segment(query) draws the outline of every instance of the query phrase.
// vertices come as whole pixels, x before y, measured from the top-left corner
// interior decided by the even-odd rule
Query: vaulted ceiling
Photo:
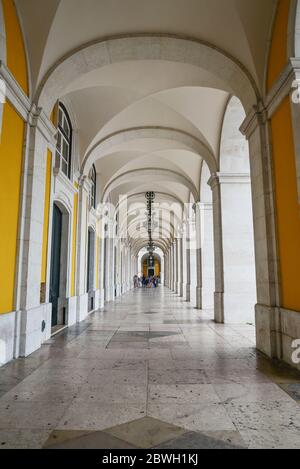
[[[189,202],[191,198],[199,199],[203,160],[209,165],[213,159],[218,170],[222,126],[227,105],[234,90],[233,81],[241,82],[235,72],[228,74],[224,67],[211,71],[185,55],[180,61],[171,42],[168,56],[135,60],[120,46],[118,53],[121,59],[89,67],[83,73],[78,61],[78,73],[67,82],[56,97],[63,100],[71,111],[74,126],[77,132],[80,165],[90,157],[100,178],[102,195],[107,194],[110,200],[116,203],[120,194],[136,195],[137,199],[142,201],[147,190],[156,190],[161,201],[174,197],[183,202]],[[263,90],[267,45],[277,0],[47,0],[16,0],[25,35],[30,66],[32,97],[53,69],[75,52],[92,43],[96,45],[117,37],[128,37],[179,38],[207,45],[210,50],[217,51],[234,64],[260,94]],[[233,123],[238,128],[245,113],[241,105],[240,117]],[[205,178],[209,177],[209,171],[205,170]]]

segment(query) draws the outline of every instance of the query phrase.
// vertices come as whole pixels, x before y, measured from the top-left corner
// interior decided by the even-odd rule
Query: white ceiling
[[[133,174],[132,181],[121,184],[110,192],[110,200],[117,203],[119,194],[130,193],[140,193],[136,200],[144,201],[144,191],[152,190],[162,193],[158,200],[168,200],[168,194],[186,202],[190,201],[190,189],[177,180],[146,180],[136,175],[137,170],[155,168],[159,171],[167,170],[184,175],[206,200],[209,196],[206,188],[200,188],[202,161],[202,156],[187,146],[178,133],[170,140],[154,136],[156,128],[177,130],[202,142],[218,163],[224,114],[230,97],[230,81],[226,89],[222,73],[212,76],[209,71],[189,64],[162,60],[148,60],[128,61],[106,65],[84,74],[80,74],[66,86],[61,97],[72,111],[73,122],[76,129],[81,162],[96,144],[114,133],[121,133],[128,129],[147,127],[153,129],[151,138],[139,138],[116,145],[99,156],[95,164],[101,183],[101,191],[114,179],[129,171]],[[33,94],[48,71],[66,55],[90,42],[118,36],[143,34],[172,35],[199,40],[221,49],[245,67],[259,90],[263,89],[264,71],[268,39],[276,0],[57,0],[16,0],[26,39],[29,59]],[[242,138],[238,133],[244,114],[240,103],[235,102],[235,108],[225,121],[227,126],[234,125],[234,130],[227,129],[227,133],[241,144]],[[223,137],[222,146],[230,161],[232,171],[236,160]],[[210,174],[205,166],[202,178],[205,184]]]

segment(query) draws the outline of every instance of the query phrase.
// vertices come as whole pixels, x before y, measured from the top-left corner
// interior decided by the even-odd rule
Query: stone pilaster
[[[224,323],[224,276],[223,253],[222,224],[222,219],[221,196],[219,180],[217,174],[213,174],[208,182],[212,189],[213,209],[214,238],[215,268],[215,281],[214,304],[214,318],[217,323]]]
[[[256,327],[257,347],[269,356],[280,358],[282,346],[280,333],[276,332],[276,305],[280,303],[279,292],[278,263],[276,233],[276,223],[275,204],[272,163],[270,130],[266,110],[260,106],[252,109],[242,125],[241,130],[247,138],[249,142],[251,175],[255,249],[257,297],[256,314]]]

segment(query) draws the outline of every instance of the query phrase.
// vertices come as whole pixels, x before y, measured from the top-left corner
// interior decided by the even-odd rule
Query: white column
[[[190,229],[190,222],[191,221],[187,220],[186,225],[185,247],[186,259],[186,301],[189,302],[191,301],[191,262],[190,264],[191,256],[191,250]]]
[[[171,242],[170,251],[170,275],[170,287],[171,291],[173,291],[174,283],[174,257],[173,242]]]
[[[186,295],[187,275],[187,249],[186,230],[186,225],[184,222],[183,226],[182,243],[182,295],[185,300],[186,300]]]
[[[201,224],[200,209],[198,201],[195,205],[195,217],[196,239],[196,294],[196,309],[202,309],[202,260],[201,237],[201,233],[202,229]]]
[[[190,300],[191,304],[195,307],[197,306],[197,254],[196,243],[197,245],[196,236],[196,228],[195,213],[192,218],[191,217],[189,221],[190,237],[190,252],[189,250],[190,256]]]
[[[241,130],[249,142],[252,191],[252,200],[254,227],[257,296],[256,315],[256,333],[257,347],[270,357],[282,358],[282,340],[277,307],[280,303],[279,272],[279,263],[277,251],[276,221],[273,174],[272,169],[272,156],[270,144],[271,140],[269,124],[265,110],[261,111],[256,107],[249,113],[242,126]]]
[[[177,255],[176,240],[174,240],[173,243],[172,247],[173,249],[173,270],[174,274],[173,281],[173,289],[174,293],[177,293],[177,266],[178,264],[177,259]]]
[[[251,194],[250,177],[248,174],[233,175],[227,174],[218,174],[221,192],[222,217],[223,252],[224,262],[224,310],[225,322],[234,323],[254,323],[254,308],[256,301],[255,267],[253,229],[253,220]]]
[[[183,273],[184,268],[183,259],[183,240],[181,236],[179,239],[178,237],[179,261],[179,283],[178,288],[179,296],[182,297],[183,297],[184,274]]]
[[[99,229],[100,243],[100,247],[99,272],[100,292],[100,308],[104,308],[104,299],[105,295],[104,288],[104,268],[105,270],[104,261],[104,228],[102,223],[101,221]]]
[[[16,271],[16,283],[18,287],[16,291],[16,307],[14,357],[27,356],[40,347],[42,342],[50,337],[51,331],[51,322],[52,306],[49,302],[48,293],[45,304],[40,304],[41,273],[43,238],[44,212],[47,147],[53,151],[55,142],[50,127],[40,112],[29,116],[30,126],[26,127],[26,150],[24,156],[24,165],[22,173],[22,185],[23,191],[20,209],[18,263]],[[45,321],[46,329],[42,331],[42,321]]]
[[[201,238],[202,254],[202,309],[214,309],[214,285],[215,281],[214,262],[214,254],[213,231],[213,208],[212,203],[200,203],[199,205],[201,222],[201,232],[202,240]]]
[[[212,189],[213,205],[214,238],[215,266],[215,281],[214,304],[214,318],[217,323],[224,323],[224,280],[223,257],[222,223],[221,202],[221,197],[219,180],[216,174],[210,178],[209,182],[208,182]]]
[[[77,322],[84,320],[88,314],[88,294],[86,290],[87,280],[87,233],[88,203],[88,189],[86,185],[86,178],[82,178],[80,181],[79,190],[79,198],[78,221],[78,239],[77,262],[78,269],[77,272]]]

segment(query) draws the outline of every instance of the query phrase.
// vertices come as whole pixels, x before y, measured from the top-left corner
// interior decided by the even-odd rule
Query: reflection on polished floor
[[[107,305],[105,310],[92,314],[84,323],[65,330],[43,345],[42,349],[25,359],[20,359],[0,369],[0,448],[172,448],[300,448],[300,375],[297,371],[271,362],[254,350],[254,327],[250,325],[218,325],[212,322],[210,313],[197,311],[168,290],[160,287],[156,290],[136,290]]]

